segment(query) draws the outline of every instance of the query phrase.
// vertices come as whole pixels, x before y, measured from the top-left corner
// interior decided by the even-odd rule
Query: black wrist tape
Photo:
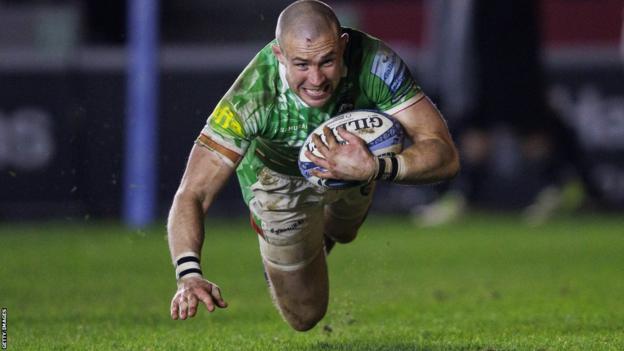
[[[176,271],[176,279],[178,280],[185,276],[192,274],[201,276],[203,275],[200,266],[200,258],[192,255],[182,255],[175,260]]]
[[[390,156],[388,157],[382,157],[378,158],[379,163],[379,167],[378,172],[375,178],[376,180],[395,181],[398,171],[398,161],[396,156]]]

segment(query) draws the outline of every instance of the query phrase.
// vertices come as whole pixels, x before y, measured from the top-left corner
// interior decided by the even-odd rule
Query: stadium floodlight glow
[[[156,189],[157,179],[156,158],[158,145],[157,140],[157,129],[158,55],[158,0],[129,0],[128,4],[127,85],[125,126],[124,177],[123,210],[124,221],[131,227],[142,227],[151,223],[155,218],[157,193]]]

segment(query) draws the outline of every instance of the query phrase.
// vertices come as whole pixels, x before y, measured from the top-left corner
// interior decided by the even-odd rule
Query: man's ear
[[[272,45],[272,50],[274,55],[280,63],[284,64],[285,66],[286,62],[286,59],[279,45],[275,44],[276,45]]]
[[[340,41],[343,48],[345,48],[350,38],[348,33],[342,33],[339,38]]]

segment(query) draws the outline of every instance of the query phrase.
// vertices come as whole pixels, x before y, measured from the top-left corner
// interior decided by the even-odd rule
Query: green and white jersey
[[[332,97],[323,107],[313,108],[306,105],[288,86],[285,76],[285,67],[278,62],[270,47],[277,42],[273,40],[261,50],[247,66],[210,115],[200,137],[200,141],[205,140],[218,151],[224,148],[229,152],[244,156],[237,169],[237,173],[245,202],[249,202],[251,195],[250,186],[256,182],[259,171],[265,166],[280,173],[293,176],[301,176],[297,165],[298,153],[306,138],[316,127],[333,116],[356,109],[376,109],[392,115],[416,102],[423,97],[420,87],[416,85],[406,65],[400,57],[379,40],[356,30],[343,29],[351,36],[344,57],[345,69],[341,80]]]

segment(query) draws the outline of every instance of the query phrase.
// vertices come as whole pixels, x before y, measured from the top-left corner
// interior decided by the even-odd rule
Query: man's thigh
[[[306,330],[312,327],[324,316],[328,301],[328,281],[323,238],[323,195],[303,179],[284,176],[266,171],[252,187],[254,196],[250,203],[254,227],[258,233],[259,246],[273,297],[281,313],[291,326],[298,330]]]
[[[303,178],[282,175],[265,168],[258,177],[258,181],[251,186],[254,198],[248,203],[259,239],[260,251],[267,264],[285,271],[294,271],[304,266],[315,258],[323,248],[323,193]]]

